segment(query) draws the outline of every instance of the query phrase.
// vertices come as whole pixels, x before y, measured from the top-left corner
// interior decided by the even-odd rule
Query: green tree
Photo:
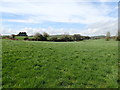
[[[15,38],[15,35],[13,34],[12,33],[11,38]]]
[[[49,34],[45,32],[43,32],[43,36],[47,38],[48,36],[49,38]]]
[[[110,39],[110,32],[107,32],[106,37],[106,41],[109,41]]]
[[[59,39],[55,36],[52,36],[50,39],[50,41],[57,41]]]
[[[74,41],[79,41],[81,39],[81,35],[79,34],[74,34],[73,37]]]
[[[69,33],[67,32],[65,32],[60,39],[64,41],[69,41],[70,40],[69,35]]]
[[[39,41],[39,40],[43,40],[43,35],[37,32],[36,34],[35,32],[34,38]]]

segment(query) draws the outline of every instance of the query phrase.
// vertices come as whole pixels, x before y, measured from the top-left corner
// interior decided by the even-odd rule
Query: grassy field
[[[30,41],[21,41],[3,40],[3,57],[2,64],[3,64],[2,68],[3,80],[3,88],[117,88],[118,86],[117,82],[118,76],[118,42],[116,41],[94,40],[75,42],[50,42]]]
[[[15,36],[16,39],[20,40],[24,40],[25,37],[26,39],[26,36]],[[28,36],[29,39],[33,39],[35,37],[30,36],[32,37]]]

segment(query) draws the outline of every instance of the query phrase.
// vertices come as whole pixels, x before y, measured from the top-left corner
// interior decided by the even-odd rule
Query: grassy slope
[[[114,41],[94,40],[85,41],[77,42],[45,42],[19,41],[3,40],[3,87],[6,88],[11,87],[18,88],[28,88],[53,87],[58,87],[71,88],[75,87],[84,88],[107,88],[118,87],[117,84],[117,74],[118,70],[117,61],[117,43],[119,42]]]

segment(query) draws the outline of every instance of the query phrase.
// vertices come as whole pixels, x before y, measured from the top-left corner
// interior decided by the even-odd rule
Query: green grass
[[[118,47],[118,41],[93,40],[77,42],[50,42],[30,41],[21,41],[3,40],[3,58],[2,62],[3,66],[2,72],[3,76],[3,88],[117,88],[118,86],[117,82],[118,72],[118,51],[117,53]]]
[[[15,36],[16,39],[20,40],[24,40],[25,37],[26,39],[26,36]],[[29,39],[31,39],[35,37],[28,36]]]

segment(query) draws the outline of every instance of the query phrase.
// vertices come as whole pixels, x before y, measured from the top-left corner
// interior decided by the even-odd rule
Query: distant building
[[[26,32],[18,32],[20,33],[16,36],[28,36]]]

